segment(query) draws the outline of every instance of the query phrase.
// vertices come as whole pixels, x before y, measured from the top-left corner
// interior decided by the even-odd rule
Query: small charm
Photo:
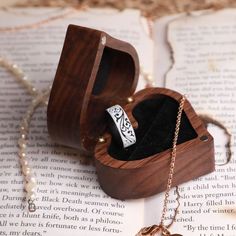
[[[137,236],[153,236],[162,229],[157,225],[152,225],[154,226],[146,227],[142,228],[138,233],[138,234],[135,235]]]
[[[136,235],[137,236],[183,236],[179,234],[171,234],[168,229],[164,226],[160,224],[161,225],[153,225],[149,227],[145,227],[140,230]]]
[[[34,202],[32,201],[34,200],[29,199],[28,202],[28,209],[30,213],[31,211],[31,213],[36,211],[36,206]]]

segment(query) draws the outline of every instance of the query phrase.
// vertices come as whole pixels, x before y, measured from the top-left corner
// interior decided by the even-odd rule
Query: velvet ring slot
[[[135,93],[139,74],[139,61],[136,51],[133,46],[126,42],[114,38],[104,32],[74,25],[69,25],[67,32],[61,56],[53,84],[48,106],[48,128],[50,136],[57,142],[78,149],[82,155],[86,155],[94,158],[99,182],[103,190],[109,195],[115,198],[124,199],[147,197],[165,190],[168,176],[172,144],[178,108],[182,95],[172,90],[161,88],[148,88]],[[188,101],[186,101],[182,117],[178,142],[175,170],[173,181],[173,186],[180,184],[211,172],[214,170],[214,148],[213,139]],[[117,144],[109,131],[105,110],[115,104],[119,104],[125,111],[135,131],[136,143],[130,147],[124,148]],[[207,137],[204,141],[200,140],[203,136]]]

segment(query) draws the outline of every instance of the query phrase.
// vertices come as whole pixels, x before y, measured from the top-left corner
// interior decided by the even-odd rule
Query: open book
[[[135,10],[128,10],[121,12],[113,10],[89,10],[73,11],[61,19],[56,17],[51,21],[46,22],[45,19],[65,13],[71,9],[37,9],[11,9],[0,12],[0,28],[36,25],[13,32],[0,32],[0,55],[18,64],[25,72],[38,89],[43,89],[52,83],[62,47],[66,30],[68,24],[75,24],[103,30],[115,37],[130,42],[137,49],[142,67],[154,76],[156,86],[171,88],[187,95],[195,110],[199,113],[208,114],[219,120],[235,135],[236,129],[236,48],[236,10],[225,10],[218,12],[202,12],[189,15],[184,14],[165,17],[158,20],[152,25]],[[94,166],[84,164],[76,151],[56,145],[49,139],[46,124],[46,108],[38,109],[33,118],[28,153],[31,158],[31,164],[37,176],[38,186],[36,203],[38,208],[35,213],[28,213],[24,201],[23,182],[17,154],[17,144],[19,123],[31,99],[9,73],[0,67],[0,235],[34,236],[71,235],[94,236],[135,235],[141,227],[159,223],[164,196],[161,194],[145,199],[121,201],[110,198],[99,187]],[[170,231],[183,235],[206,236],[236,236],[236,165],[234,154],[230,163],[224,164],[227,160],[225,147],[226,139],[223,131],[213,126],[209,130],[215,138],[216,164],[215,172],[179,186],[179,190],[181,195],[179,213]],[[173,210],[176,206],[176,192],[173,188],[169,202],[168,218],[173,217]],[[144,80],[140,78],[138,90],[145,86]],[[36,23],[44,21],[41,26]],[[232,147],[234,153],[234,139]]]

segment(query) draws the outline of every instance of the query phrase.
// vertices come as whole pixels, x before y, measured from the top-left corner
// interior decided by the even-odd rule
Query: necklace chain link
[[[177,151],[177,144],[179,133],[181,123],[181,119],[185,101],[186,99],[184,95],[181,99],[178,110],[177,118],[176,123],[175,131],[174,136],[172,149],[171,156],[170,170],[169,172],[167,184],[167,188],[165,193],[163,209],[161,219],[160,225],[164,225],[165,216],[168,208],[167,209],[168,203],[169,193],[172,186],[173,179],[174,173],[175,163]]]

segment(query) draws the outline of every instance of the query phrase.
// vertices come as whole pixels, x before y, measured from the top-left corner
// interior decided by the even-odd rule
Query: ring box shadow
[[[119,199],[132,199],[146,197],[162,192],[166,189],[167,181],[170,167],[171,151],[178,108],[182,95],[175,91],[164,88],[147,88],[135,93],[139,75],[139,60],[135,49],[128,43],[114,38],[104,32],[74,25],[69,25],[62,52],[50,95],[47,114],[49,135],[58,143],[78,149],[82,155],[93,157],[97,171],[98,179],[103,190],[112,197]],[[174,177],[172,187],[214,171],[215,166],[214,153],[214,144],[213,139],[192,107],[188,100],[186,100],[182,116],[177,148]],[[106,118],[106,109],[117,104],[121,105],[127,114],[135,130],[137,140],[135,144],[127,148],[123,148],[115,142],[109,129]]]

